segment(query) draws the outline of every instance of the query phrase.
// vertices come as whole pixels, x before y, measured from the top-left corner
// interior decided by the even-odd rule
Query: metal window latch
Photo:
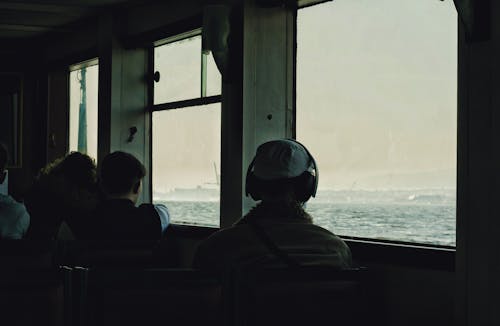
[[[132,142],[134,138],[134,137],[138,130],[137,127],[134,126],[129,128],[129,136],[127,140],[128,143]]]
[[[153,79],[157,84],[160,80],[160,73],[159,71],[155,71],[153,75]]]

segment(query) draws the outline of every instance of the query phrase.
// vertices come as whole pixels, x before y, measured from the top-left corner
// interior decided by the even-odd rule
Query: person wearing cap
[[[235,267],[324,266],[343,268],[351,267],[352,262],[350,248],[337,236],[323,228],[313,224],[313,218],[304,210],[304,205],[311,196],[315,196],[319,177],[318,169],[313,157],[303,145],[292,139],[281,139],[267,142],[259,146],[255,156],[247,171],[246,184],[246,193],[259,203],[250,212],[230,227],[215,233],[200,244],[194,258],[193,266],[202,269],[224,271]]]
[[[18,202],[8,195],[4,194],[0,194],[0,239],[22,239],[24,236],[30,224],[30,217],[24,205]],[[6,179],[6,168],[8,157],[8,153],[6,147],[0,143],[0,184],[4,183]]]

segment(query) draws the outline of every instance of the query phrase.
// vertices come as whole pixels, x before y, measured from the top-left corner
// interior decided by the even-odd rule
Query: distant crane
[[[218,172],[217,165],[214,161],[213,163],[214,170],[215,176],[215,182],[204,182],[205,185],[216,185],[220,187],[220,174]]]
[[[218,173],[217,166],[215,162],[213,162],[214,169],[215,173],[216,182],[219,187],[220,185],[220,174]]]

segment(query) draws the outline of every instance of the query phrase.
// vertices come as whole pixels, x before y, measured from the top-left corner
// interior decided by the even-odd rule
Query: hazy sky
[[[300,10],[298,16],[297,83],[297,138],[305,143],[316,157],[321,173],[320,184],[321,188],[380,188],[454,186],[456,161],[457,15],[452,1],[414,0],[338,0]]]
[[[307,146],[315,157],[320,168],[320,189],[333,188],[391,188],[454,187],[456,162],[457,16],[452,0],[336,0],[319,5],[299,10],[298,17],[297,80],[297,138]],[[220,104],[153,113],[153,184],[156,191],[166,191],[178,187],[192,187],[215,182],[214,162],[220,171]],[[155,51],[155,67],[161,74],[160,82],[155,85],[155,103],[159,103],[199,97],[201,78],[201,37],[196,37],[185,41],[159,47]],[[88,128],[97,128],[97,66],[88,69]],[[79,100],[79,85],[74,71],[70,76],[71,105],[70,120],[70,149],[76,149],[76,118]],[[208,95],[220,94],[220,76],[210,55],[208,59]],[[96,139],[90,138],[89,153],[96,151]],[[89,138],[98,134],[90,132]]]

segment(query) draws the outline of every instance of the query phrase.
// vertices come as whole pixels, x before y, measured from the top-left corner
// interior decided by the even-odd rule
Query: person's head
[[[1,142],[0,144],[0,183],[1,185],[4,181],[6,177],[6,167],[8,159],[8,152],[6,147]]]
[[[318,179],[318,169],[314,159],[307,149],[301,144],[294,140],[288,139],[280,139],[267,142],[262,144],[258,147],[254,158],[247,171],[246,184],[246,194],[251,196],[255,200],[261,200],[264,202],[294,202],[305,203],[311,196],[315,197]]]
[[[137,202],[141,189],[142,180],[146,173],[146,170],[143,164],[131,154],[119,151],[117,151],[107,155],[103,160],[100,171],[100,181],[103,192],[109,198],[127,198],[131,200],[135,203]]]
[[[40,171],[39,179],[45,181],[52,190],[61,194],[62,200],[71,208],[92,209],[95,204],[97,192],[97,169],[94,160],[88,155],[77,152],[72,152],[64,157],[56,160],[45,167]]]

